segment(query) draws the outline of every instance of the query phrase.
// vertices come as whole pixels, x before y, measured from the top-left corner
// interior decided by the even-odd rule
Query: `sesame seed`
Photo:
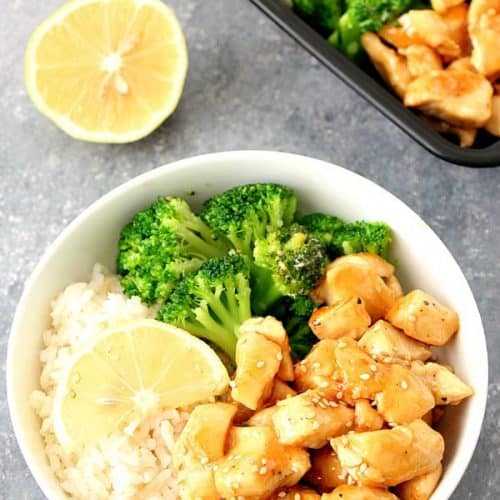
[[[208,457],[204,456],[203,455],[200,459],[200,463],[203,465],[207,464],[209,461]]]
[[[377,366],[375,364],[371,364],[373,365],[370,365],[370,369],[372,372],[376,372],[377,370]]]
[[[278,497],[282,498],[286,496],[286,492],[284,491],[282,491],[278,493]]]
[[[321,321],[319,319],[315,319],[314,321],[313,319],[312,325],[315,326],[319,326],[321,325]]]
[[[278,361],[282,361],[283,359],[283,354],[280,352],[278,352],[276,356],[276,357]]]
[[[354,484],[354,480],[350,475],[349,477],[348,475],[347,480],[348,485],[352,485]]]
[[[329,382],[324,380],[320,382],[319,385],[322,388],[327,388],[329,386]]]
[[[233,380],[232,379],[229,383],[229,385],[232,389],[233,388],[236,386],[236,382]]]
[[[267,464],[267,460],[266,458],[262,458],[261,461],[262,465],[266,465]]]
[[[256,364],[257,368],[261,368],[264,367],[265,363],[263,360],[260,360],[256,362]]]
[[[336,395],[337,399],[342,399],[343,395],[343,393],[339,391]]]
[[[265,475],[267,472],[267,467],[264,466],[259,469],[259,474],[261,475]]]
[[[404,390],[408,389],[408,383],[404,380],[402,381],[401,382],[401,388]]]
[[[362,463],[359,467],[359,471],[360,473],[364,473],[368,467],[366,463]]]
[[[363,373],[360,375],[360,379],[362,380],[366,380],[365,381],[370,379],[370,374],[368,373]]]
[[[294,496],[294,500],[300,500],[301,496],[299,493],[295,493]]]
[[[317,430],[320,426],[319,422],[315,421],[312,426],[313,430]]]
[[[343,348],[346,347],[346,343],[342,341],[339,341],[337,345],[339,348]]]
[[[312,365],[313,368],[315,369],[319,369],[321,365],[319,362],[314,362]]]

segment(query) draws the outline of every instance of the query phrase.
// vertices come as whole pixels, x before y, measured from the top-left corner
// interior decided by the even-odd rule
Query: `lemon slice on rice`
[[[226,369],[217,355],[206,343],[182,330],[155,320],[139,320],[106,332],[72,361],[57,389],[54,402],[53,414],[56,437],[65,449],[71,449],[82,444],[93,443],[117,430],[122,430],[129,424],[161,410],[189,405],[223,393],[228,387],[229,377]]]
[[[38,109],[72,137],[88,141],[117,143],[130,142],[142,138],[158,126],[174,111],[181,96],[187,70],[187,50],[182,30],[173,11],[160,0],[73,0],[64,5],[38,27],[31,37],[27,49],[25,67],[26,86],[31,97]]]

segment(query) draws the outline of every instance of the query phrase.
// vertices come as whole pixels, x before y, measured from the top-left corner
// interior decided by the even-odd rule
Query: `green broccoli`
[[[366,252],[379,255],[385,259],[389,259],[389,253],[392,242],[392,233],[390,228],[386,223],[361,221],[350,223],[344,223],[337,217],[319,213],[305,215],[301,221],[304,226],[324,243],[330,258],[333,258],[351,253]]]
[[[136,214],[130,223],[123,228],[119,241],[119,252],[117,260],[117,267],[125,294],[129,296],[139,296],[146,304],[153,304],[165,300],[170,294],[178,280],[186,273],[195,270],[208,258],[222,256],[228,252],[230,246],[223,238],[219,237],[198,217],[192,212],[188,204],[183,199],[167,197],[158,199],[151,207]]]
[[[264,239],[256,240],[254,254],[254,265],[252,269],[252,306],[255,313],[260,314],[266,313],[271,306],[282,297],[286,296],[293,297],[306,294],[316,285],[323,272],[328,261],[328,257],[324,246],[320,239],[307,232],[303,226],[296,223],[271,233]]]
[[[350,59],[358,59],[362,53],[361,36],[363,33],[368,31],[377,32],[386,24],[393,21],[403,13],[412,7],[416,0],[348,0],[346,12],[341,16],[338,25],[338,37],[331,37],[331,43],[338,46]]]
[[[186,275],[178,284],[157,315],[157,319],[184,329],[196,336],[203,338],[216,345],[234,361],[235,351],[239,327],[243,322],[251,317],[249,273],[249,264],[247,258],[237,254],[233,253],[221,258],[213,258],[206,261],[197,270]]]
[[[253,252],[253,248],[256,240],[264,238],[271,232],[282,227],[290,224],[293,220],[296,208],[296,195],[288,188],[277,184],[263,183],[238,186],[212,198],[206,202],[200,216],[214,231],[224,236],[231,242],[238,252],[251,256]]]
[[[292,355],[295,360],[301,360],[308,354],[312,347],[318,340],[309,327],[308,323],[309,319],[313,312],[318,306],[307,295],[301,295],[295,298],[285,298],[279,301],[272,309],[271,314],[281,320],[288,334]]]
[[[325,31],[326,33],[330,33],[337,28],[339,19],[342,13],[343,7],[343,0],[293,0],[293,8],[296,13],[314,27]]]

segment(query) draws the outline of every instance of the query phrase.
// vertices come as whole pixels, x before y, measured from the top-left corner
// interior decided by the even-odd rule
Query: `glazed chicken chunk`
[[[399,22],[405,31],[411,35],[416,35],[427,45],[432,48],[436,49],[438,53],[445,57],[452,58],[460,57],[461,53],[461,49],[459,45],[453,38],[449,28],[445,21],[434,10],[411,10],[399,18]]]
[[[409,84],[404,100],[405,106],[417,108],[428,114],[458,126],[469,127],[483,127],[491,116],[491,102],[493,91],[492,86],[483,75],[468,71],[444,70],[431,72],[416,79]]]
[[[183,500],[191,500],[197,497],[203,498],[203,500],[218,500],[220,496],[215,486],[213,471],[213,464],[224,456],[226,439],[237,408],[233,405],[224,403],[198,405],[192,412],[188,421],[175,445],[173,456],[174,464],[178,472],[178,479],[180,490],[180,495]]]
[[[400,298],[386,314],[386,319],[394,326],[401,329],[408,336],[425,343],[437,346],[446,344],[454,334],[458,331],[459,323],[459,319],[456,312],[439,303],[434,297],[422,291],[417,289]]]
[[[325,446],[330,438],[346,433],[354,426],[354,411],[350,408],[326,399],[323,393],[316,391],[307,391],[299,395],[289,398],[278,403],[278,409],[272,416],[273,425],[279,441],[283,444],[317,449]]]
[[[494,95],[492,101],[492,114],[485,126],[486,130],[491,134],[495,136],[500,137],[500,95]]]
[[[279,488],[293,486],[300,480],[310,467],[309,455],[306,450],[297,447],[285,446],[279,443],[272,428],[266,426],[262,427],[232,427],[229,436],[229,448],[227,453],[218,463],[214,473],[216,486],[221,498],[231,498],[240,496],[254,498],[268,498]]]
[[[305,477],[306,482],[314,486],[322,493],[329,492],[336,487],[346,483],[347,475],[343,469],[337,456],[329,444],[328,445],[311,453],[311,467]]]
[[[428,500],[434,491],[441,477],[442,471],[442,466],[440,463],[437,468],[430,472],[414,478],[408,481],[402,483],[394,489],[400,500]]]
[[[445,12],[452,7],[456,6],[457,5],[463,4],[464,0],[431,0],[431,4],[433,9],[440,14]]]
[[[382,77],[386,82],[394,91],[399,97],[403,98],[407,88],[412,78],[412,76],[408,68],[404,57],[400,55],[394,50],[384,44],[376,34],[368,32],[362,35],[361,40],[362,45],[369,56],[372,62]]]
[[[332,447],[337,454],[341,464],[355,480],[369,486],[393,486],[435,470],[441,462],[444,451],[444,441],[442,436],[421,420],[416,420],[408,425],[399,426],[389,430],[382,430],[371,432],[348,434],[331,440]]]
[[[414,44],[404,48],[400,49],[399,53],[405,56],[408,69],[412,77],[418,77],[434,70],[441,70],[443,67],[441,59],[436,51],[432,48],[423,44]]]

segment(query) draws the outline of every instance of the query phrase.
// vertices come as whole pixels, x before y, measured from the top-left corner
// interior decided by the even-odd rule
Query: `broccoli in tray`
[[[358,60],[363,53],[361,42],[361,35],[368,31],[377,32],[386,24],[393,21],[402,14],[421,2],[416,0],[292,0],[293,10],[308,23],[322,34],[327,37],[329,41],[351,59]]]
[[[301,217],[296,213],[297,197],[289,187],[271,183],[258,183],[232,188],[206,201],[200,214],[195,214],[186,201],[177,197],[161,197],[148,209],[138,212],[120,234],[117,266],[124,292],[129,296],[138,296],[144,303],[158,307],[157,319],[172,324],[208,341],[233,361],[240,325],[253,316],[272,315],[282,321],[288,333],[292,353],[295,359],[303,359],[317,339],[308,327],[308,320],[316,306],[309,296],[323,274],[327,263],[336,256],[359,252],[375,253],[387,258],[392,234],[386,224],[364,222],[346,223],[334,216],[323,214],[312,214]]]

